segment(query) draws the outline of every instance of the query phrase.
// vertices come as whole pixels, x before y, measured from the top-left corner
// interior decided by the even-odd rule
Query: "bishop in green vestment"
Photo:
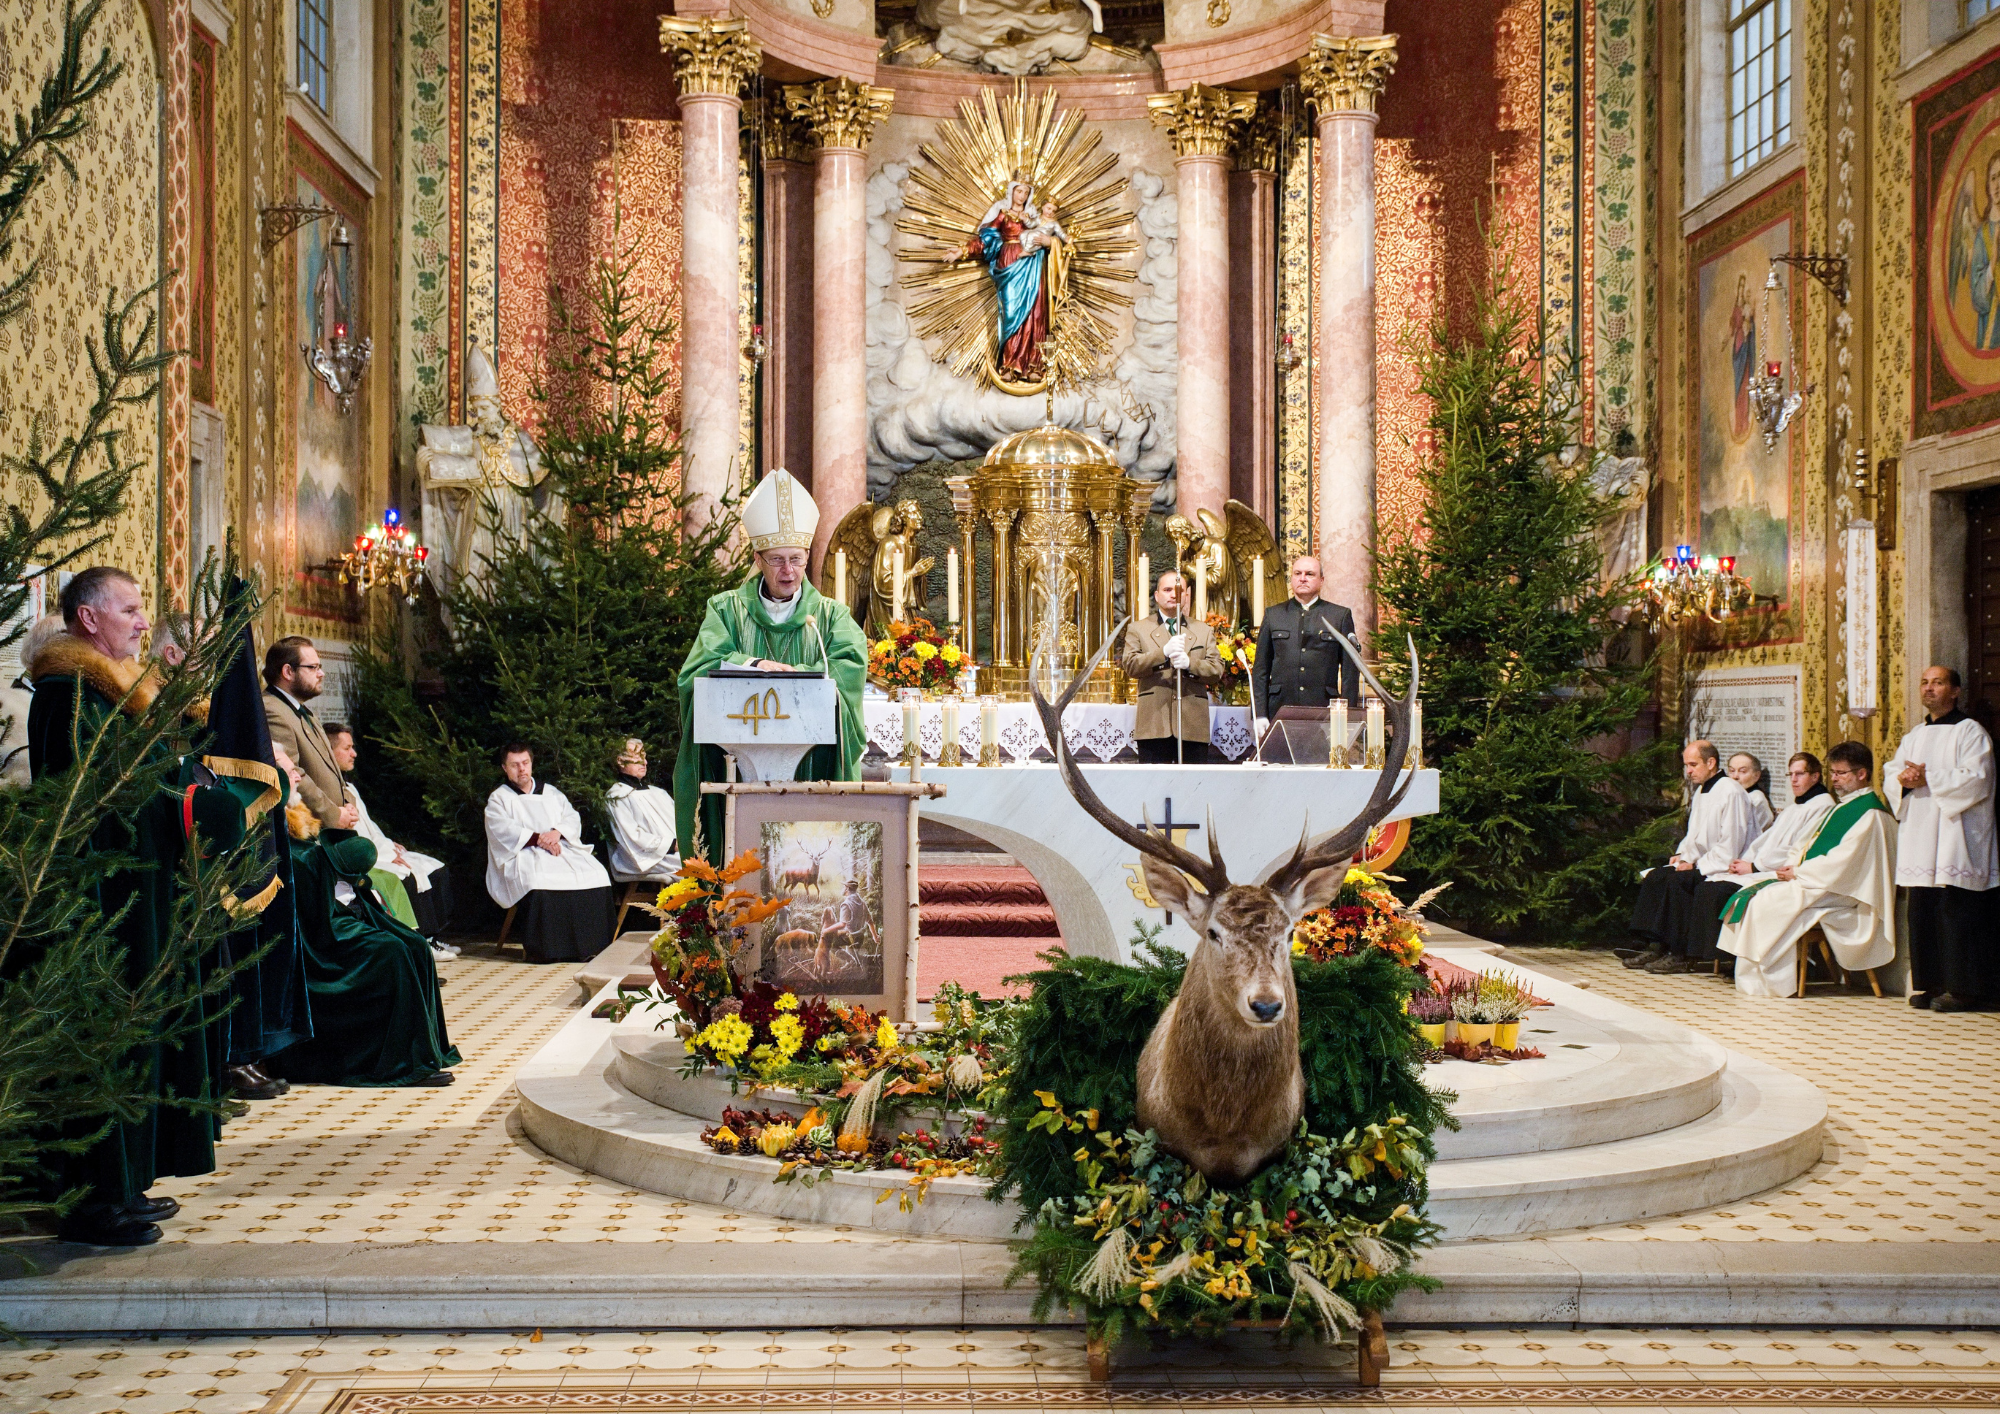
[[[756,573],[742,584],[710,599],[699,635],[680,671],[678,683],[682,730],[673,782],[681,857],[693,857],[697,818],[708,858],[720,864],[724,847],[722,800],[700,793],[701,782],[723,780],[725,755],[719,747],[696,743],[693,732],[694,681],[725,665],[754,668],[804,668],[823,671],[835,682],[839,700],[837,744],[816,746],[800,761],[796,780],[857,780],[865,742],[861,701],[868,654],[867,640],[846,607],[823,596],[806,580],[807,561],[819,511],[802,486],[780,467],[765,477],[744,505],[743,525],[756,558]]]

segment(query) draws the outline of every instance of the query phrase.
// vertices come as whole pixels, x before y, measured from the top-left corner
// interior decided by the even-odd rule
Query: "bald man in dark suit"
[[[1319,560],[1311,555],[1294,558],[1289,575],[1292,597],[1267,609],[1259,631],[1251,677],[1251,700],[1260,736],[1280,708],[1290,706],[1326,708],[1336,696],[1345,697],[1353,708],[1362,705],[1359,667],[1341,646],[1336,633],[1354,639],[1355,627],[1352,609],[1319,599],[1322,576]]]

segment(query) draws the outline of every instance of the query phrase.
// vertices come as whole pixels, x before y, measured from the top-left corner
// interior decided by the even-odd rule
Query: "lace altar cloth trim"
[[[1137,759],[1133,736],[1137,708],[1124,704],[1073,704],[1064,712],[1064,732],[1072,752],[1080,759],[1107,762],[1123,758]],[[1014,761],[1054,759],[1032,703],[1003,703],[997,708],[999,743],[1004,756]],[[1255,747],[1249,707],[1209,705],[1212,753],[1230,762],[1242,760]],[[864,723],[869,755],[897,758],[903,750],[902,705],[890,700],[870,697],[864,700]],[[918,734],[925,759],[935,762],[944,741],[941,705],[932,702],[921,705]],[[976,703],[960,709],[959,741],[966,765],[977,764],[980,745],[980,714]]]

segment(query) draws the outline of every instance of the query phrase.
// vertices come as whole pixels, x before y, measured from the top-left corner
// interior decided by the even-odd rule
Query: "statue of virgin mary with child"
[[[1045,197],[1038,205],[1034,187],[1024,174],[1016,172],[1003,197],[992,204],[966,245],[961,259],[979,259],[985,266],[998,294],[996,348],[987,370],[997,384],[1011,392],[1038,392],[1047,375],[1043,348],[1051,333],[1054,308],[1065,292],[1071,239],[1060,223],[1057,203]]]

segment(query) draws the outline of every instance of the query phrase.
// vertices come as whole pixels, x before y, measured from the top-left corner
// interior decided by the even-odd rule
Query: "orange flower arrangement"
[[[885,637],[870,644],[869,678],[888,690],[909,687],[935,692],[951,689],[965,668],[976,665],[947,635],[922,616],[888,624]]]

